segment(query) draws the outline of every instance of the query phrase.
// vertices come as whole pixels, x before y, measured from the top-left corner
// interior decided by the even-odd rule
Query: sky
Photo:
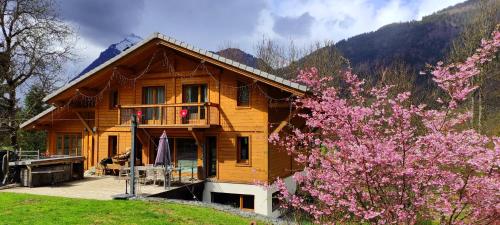
[[[57,0],[59,13],[62,19],[70,24],[77,31],[78,39],[75,46],[77,61],[71,63],[67,68],[68,74],[77,74],[99,55],[110,44],[118,42],[131,33],[146,38],[154,32],[159,32],[207,50],[219,50],[225,46],[237,47],[249,53],[254,54],[256,43],[264,37],[283,43],[293,40],[298,46],[304,46],[315,41],[329,40],[334,42],[363,33],[373,31],[387,24],[420,19],[424,16],[465,0],[180,0]]]

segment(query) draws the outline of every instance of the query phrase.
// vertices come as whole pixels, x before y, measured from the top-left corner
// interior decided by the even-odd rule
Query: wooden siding
[[[182,137],[195,138],[199,141],[198,150],[198,170],[201,171],[203,154],[201,145],[205,140],[205,136],[217,136],[217,174],[215,178],[221,182],[247,183],[266,182],[290,174],[291,158],[285,153],[270,149],[268,144],[269,128],[268,123],[273,120],[268,118],[269,104],[268,100],[259,90],[277,89],[231,71],[208,67],[214,76],[210,76],[203,72],[192,73],[198,62],[188,58],[175,57],[175,73],[171,73],[156,66],[151,72],[144,75],[134,84],[126,85],[113,84],[109,91],[104,92],[102,97],[95,107],[93,118],[89,123],[90,127],[97,127],[96,133],[84,132],[84,125],[77,120],[71,122],[55,121],[53,126],[49,128],[49,147],[51,154],[55,149],[55,132],[81,132],[83,138],[82,153],[86,158],[85,168],[89,168],[108,156],[108,136],[113,135],[118,137],[118,153],[124,153],[130,146],[131,142],[130,127],[119,125],[118,110],[109,107],[109,94],[111,89],[118,91],[120,105],[142,104],[143,87],[154,86],[165,86],[165,104],[182,104],[182,86],[190,84],[206,84],[208,89],[208,102],[220,104],[218,111],[211,111],[210,115],[218,115],[220,125],[207,128],[156,128],[138,129],[138,139],[142,144],[142,163],[146,164],[154,161],[150,157],[149,135],[158,138],[163,130],[167,130],[167,134],[171,137]],[[237,164],[237,146],[236,141],[238,136],[248,136],[250,140],[250,156],[248,165]],[[250,103],[248,107],[237,107],[237,85],[238,81],[247,83],[250,87]],[[203,174],[199,174],[200,178],[203,178]]]

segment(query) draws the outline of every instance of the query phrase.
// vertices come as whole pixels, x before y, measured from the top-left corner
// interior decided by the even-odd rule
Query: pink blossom
[[[326,85],[327,78],[321,78],[315,68],[299,72],[298,81],[310,87],[311,94],[297,100],[294,106],[308,112],[299,115],[306,121],[306,129],[294,129],[291,133],[270,136],[270,141],[294,155],[296,161],[304,166],[304,170],[294,174],[293,178],[298,184],[298,192],[290,194],[280,178],[274,184],[280,190],[284,208],[300,210],[307,213],[318,223],[342,223],[413,224],[420,220],[438,220],[442,223],[450,224],[498,222],[500,214],[500,137],[486,137],[474,130],[464,130],[462,125],[471,119],[471,113],[459,110],[461,104],[477,87],[471,84],[470,79],[479,74],[481,65],[491,61],[500,46],[500,31],[493,32],[491,40],[484,40],[476,53],[463,62],[446,65],[439,61],[432,74],[433,79],[449,98],[437,100],[443,107],[439,109],[427,109],[425,105],[411,105],[409,92],[403,92],[393,98],[388,95],[391,86],[366,89],[362,80],[350,70],[344,71],[343,76],[349,96],[340,95],[341,90]]]

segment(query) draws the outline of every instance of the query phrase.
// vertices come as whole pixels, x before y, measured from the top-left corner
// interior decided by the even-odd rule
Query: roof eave
[[[60,94],[96,73],[97,72],[114,63],[133,51],[141,47],[155,39],[161,39],[161,40],[184,49],[188,50],[228,65],[243,71],[254,74],[263,78],[298,91],[304,95],[309,89],[305,86],[262,71],[236,62],[218,55],[215,55],[206,50],[200,49],[186,43],[181,42],[171,37],[166,36],[157,32],[155,32],[147,38],[131,47],[125,51],[91,70],[86,73],[43,98],[43,101],[48,102]]]
[[[52,106],[47,109],[43,111],[35,116],[20,124],[20,128],[23,129],[28,126],[35,122],[39,119],[51,112],[55,110],[57,108],[54,106]]]
[[[53,99],[53,98],[67,90],[71,87],[77,84],[91,76],[95,73],[101,70],[119,60],[126,55],[133,51],[137,49],[154,39],[159,37],[159,32],[155,32],[147,38],[140,42],[136,44],[114,57],[110,59],[98,66],[89,71],[83,75],[65,85],[53,92],[43,98],[43,102],[47,102]]]

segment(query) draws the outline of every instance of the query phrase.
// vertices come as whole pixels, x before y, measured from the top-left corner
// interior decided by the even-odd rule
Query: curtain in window
[[[183,87],[183,102],[186,103],[201,103],[208,102],[208,94],[207,85],[203,84],[199,84],[201,85],[187,85]],[[185,107],[183,108],[188,110],[189,119],[205,119],[205,106],[191,106],[189,107]]]
[[[145,87],[143,90],[143,104],[161,104],[165,103],[165,91],[164,87]],[[146,120],[159,120],[160,110],[160,108],[156,107],[155,108],[151,107],[152,108],[146,108],[144,114],[145,121]]]
[[[147,87],[149,88],[144,88],[144,104],[154,104],[154,90],[155,89]],[[154,113],[153,108],[145,108],[144,116],[146,120],[150,120],[154,118],[153,117]]]

